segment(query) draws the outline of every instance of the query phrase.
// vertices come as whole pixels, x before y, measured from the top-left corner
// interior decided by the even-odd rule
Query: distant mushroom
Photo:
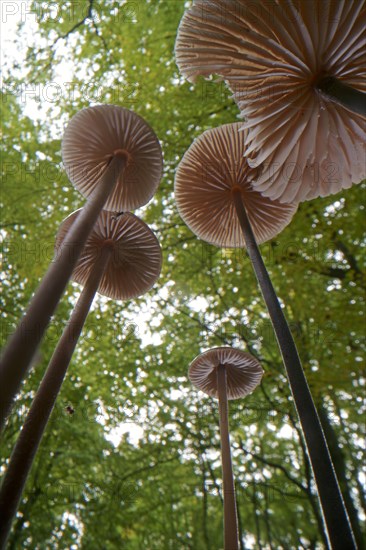
[[[259,362],[251,354],[229,347],[221,347],[208,350],[197,357],[191,364],[189,370],[189,377],[194,386],[210,396],[219,399],[219,417],[223,482],[224,518],[224,550],[238,550],[238,532],[234,477],[233,475],[230,445],[228,414],[228,401],[244,397],[253,391],[261,381],[263,370]]]
[[[119,106],[101,105],[82,110],[72,118],[65,132],[62,148],[66,170],[72,180],[89,199],[63,243],[58,254],[50,266],[31,302],[25,315],[7,344],[0,362],[0,431],[4,424],[22,380],[47,327],[51,316],[55,310],[89,234],[95,223],[98,216],[104,205],[113,210],[123,211],[142,206],[150,199],[159,183],[162,172],[162,153],[158,139],[148,124],[136,114]]]
[[[205,132],[195,140],[184,156],[177,169],[175,181],[175,196],[178,209],[183,219],[195,234],[212,244],[224,247],[236,247],[245,245],[263,295],[279,345],[294,401],[303,430],[329,534],[333,545],[346,544],[352,549],[353,536],[324,435],[293,338],[262,258],[257,244],[278,234],[290,221],[297,207],[264,197],[252,187],[258,174],[258,170],[251,168],[242,154],[246,146],[247,130],[239,131],[240,123],[225,125]]]
[[[159,277],[162,259],[161,249],[155,236],[144,222],[131,213],[125,213],[116,220],[111,212],[102,211],[89,237],[73,273],[72,279],[85,286],[55,350],[28,414],[11,456],[0,491],[0,549],[5,543],[28,475],[44,431],[53,408],[79,337],[96,292],[114,299],[127,300],[141,295],[150,290]],[[56,241],[56,248],[60,250],[62,243],[72,226],[82,214],[82,210],[78,210],[65,219],[60,228]]]
[[[364,1],[302,0],[280,0],[273,2],[238,0],[195,0],[183,17],[179,27],[175,49],[177,63],[182,74],[193,82],[197,76],[218,75],[224,79],[231,90],[245,120],[243,127],[249,129],[248,146],[244,153],[253,165],[261,167],[261,173],[254,184],[256,189],[272,199],[279,199],[283,202],[301,201],[333,194],[366,178],[365,155],[366,78],[365,29],[366,10]]]

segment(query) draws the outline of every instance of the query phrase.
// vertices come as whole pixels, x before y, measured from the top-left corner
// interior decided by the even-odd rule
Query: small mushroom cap
[[[364,1],[312,0],[291,0],[271,2],[260,0],[196,0],[185,13],[180,24],[175,48],[177,64],[182,74],[192,81],[198,76],[218,75],[224,79],[233,93],[249,132],[245,154],[256,166],[263,165],[261,175],[253,182],[253,186],[264,195],[289,203],[330,195],[361,181],[366,177],[365,119],[331,99],[317,88],[316,84],[323,76],[338,78],[342,83],[361,91],[366,91],[365,69],[366,65],[365,32],[366,5]]]
[[[259,174],[259,169],[251,168],[243,155],[248,131],[239,131],[241,123],[233,123],[224,125],[207,131],[197,138],[185,154],[178,167],[175,180],[175,198],[180,215],[192,231],[199,237],[211,244],[223,247],[245,247],[245,241],[235,209],[232,193],[233,188],[240,188],[241,194],[256,241],[260,244],[274,237],[288,225],[297,209],[296,204],[283,204],[263,196],[251,186]]]
[[[86,197],[92,193],[107,168],[114,154],[121,154],[126,157],[127,164],[118,177],[118,183],[104,205],[104,209],[113,211],[132,210],[142,206],[150,200],[159,184],[162,174],[162,151],[157,137],[149,125],[139,116],[130,110],[114,105],[100,105],[81,110],[71,119],[65,131],[62,143],[62,157],[68,176],[77,189]]]
[[[252,392],[260,382],[263,374],[263,370],[259,362],[249,353],[229,347],[217,347],[209,350],[196,357],[191,364],[189,370],[189,377],[193,385],[211,397],[218,398],[217,381],[217,367],[221,365],[225,366],[227,375],[227,396],[229,400],[240,398],[245,396]]]
[[[107,269],[102,278],[98,291],[101,294],[111,298],[125,300],[135,298],[149,291],[159,277],[162,263],[162,252],[157,239],[149,227],[140,219],[132,213],[126,212],[116,218],[111,212],[102,211],[89,237],[72,275],[72,280],[84,286],[95,263],[100,256],[101,250],[104,246],[112,247],[112,255],[108,263]],[[56,239],[56,250],[58,249],[81,210],[81,208],[67,217],[60,226]]]

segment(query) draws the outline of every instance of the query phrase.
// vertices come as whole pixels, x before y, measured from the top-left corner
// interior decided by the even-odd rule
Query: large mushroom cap
[[[136,216],[131,213],[126,212],[116,218],[111,212],[102,211],[89,237],[72,275],[72,280],[82,285],[86,284],[88,277],[104,246],[113,247],[111,258],[108,263],[107,269],[101,281],[98,292],[110,298],[125,300],[135,298],[150,290],[158,278],[160,273],[162,262],[162,255],[160,246],[154,234],[148,226]],[[56,249],[58,249],[81,210],[81,208],[70,215],[62,222],[56,238]],[[66,253],[71,253],[71,248]]]
[[[218,398],[217,381],[217,367],[221,365],[225,366],[227,375],[227,397],[231,400],[246,396],[253,391],[260,382],[263,374],[263,370],[259,362],[249,353],[229,347],[217,347],[209,350],[196,357],[191,364],[189,370],[189,377],[193,385],[205,393],[212,397]]]
[[[317,84],[322,77],[332,77],[360,91],[366,91],[365,1],[317,0],[278,0],[271,2],[239,0],[195,0],[192,7],[186,11],[179,28],[176,44],[176,59],[182,74],[192,81],[199,75],[207,76],[215,74],[222,76],[233,92],[249,131],[245,154],[261,168],[261,174],[253,184],[264,195],[286,202],[299,201],[332,194],[361,181],[366,176],[365,149],[365,121],[362,116],[335,102],[317,88]]]
[[[62,155],[65,168],[69,178],[83,195],[87,197],[91,194],[106,170],[113,156],[119,154],[126,157],[127,164],[118,177],[118,182],[111,195],[107,200],[104,209],[113,211],[130,210],[143,206],[151,199],[160,181],[162,174],[162,151],[157,137],[149,125],[139,116],[130,110],[114,105],[101,105],[81,110],[71,119],[65,131],[62,143]]]
[[[202,239],[212,244],[223,247],[245,247],[244,239],[233,201],[232,190],[239,188],[257,243],[262,243],[274,237],[290,222],[297,208],[295,204],[283,204],[265,197],[253,188],[253,184],[259,173],[258,169],[251,168],[243,155],[246,144],[247,130],[239,131],[241,123],[233,123],[224,125],[207,131],[197,138],[185,154],[178,167],[175,180],[175,197],[180,215],[193,232]]]

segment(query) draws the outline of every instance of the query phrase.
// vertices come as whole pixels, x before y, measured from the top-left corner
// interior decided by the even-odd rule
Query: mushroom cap
[[[242,153],[245,148],[248,130],[239,131],[241,123],[232,123],[208,130],[196,139],[185,154],[177,169],[175,181],[175,198],[180,215],[193,232],[199,237],[211,244],[223,247],[245,247],[245,241],[235,209],[232,193],[233,188],[240,188],[241,194],[256,241],[260,244],[272,238],[289,224],[297,208],[296,204],[283,204],[263,196],[252,187],[259,172],[256,168],[251,168]]]
[[[260,382],[263,374],[263,370],[259,362],[249,353],[229,347],[217,347],[209,350],[201,354],[194,359],[189,368],[189,377],[193,385],[211,397],[218,398],[217,381],[217,367],[221,365],[225,366],[227,375],[227,396],[229,400],[240,398],[245,396],[252,392]]]
[[[366,3],[362,1],[316,0],[289,0],[266,3],[261,0],[209,0],[195,0],[192,7],[187,10],[181,21],[176,42],[176,60],[182,74],[192,81],[199,75],[206,76],[216,74],[223,77],[231,90],[245,120],[244,127],[249,129],[247,148],[244,152],[253,166],[261,166],[261,174],[252,185],[265,195],[283,202],[301,201],[332,194],[359,182],[366,177],[365,119],[330,98],[315,86],[323,76],[335,77],[343,83],[360,91],[366,91],[365,69],[366,65],[365,32]]]
[[[125,300],[135,298],[149,291],[159,277],[162,263],[162,254],[160,246],[156,237],[149,227],[140,219],[132,213],[126,212],[117,218],[110,212],[102,210],[89,237],[71,277],[72,280],[82,285],[86,284],[90,273],[104,246],[113,246],[112,254],[98,289],[99,293],[113,299]],[[59,248],[65,237],[81,210],[81,208],[67,217],[62,223],[56,237],[56,250]]]
[[[144,205],[151,199],[161,179],[163,162],[160,144],[157,137],[149,125],[139,116],[133,112],[120,106],[110,105],[100,105],[83,109],[73,116],[66,128],[62,142],[62,155],[65,168],[69,178],[78,190],[86,197],[90,195],[107,169],[112,158],[116,152],[126,155],[127,164],[118,177],[118,182],[104,206],[104,210],[118,211],[135,209]]]

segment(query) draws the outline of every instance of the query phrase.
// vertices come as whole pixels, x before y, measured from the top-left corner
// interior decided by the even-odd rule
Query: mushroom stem
[[[335,77],[324,77],[316,83],[316,87],[330,98],[347,108],[356,113],[366,117],[366,94],[343,83]]]
[[[323,431],[300,360],[293,338],[255,240],[241,196],[240,190],[233,190],[233,198],[237,214],[243,233],[249,257],[251,261],[269,313],[281,352],[295,405],[303,431],[317,487],[330,545],[333,550],[356,549],[355,540],[339,486]]]
[[[125,157],[116,155],[112,159],[106,171],[100,180],[96,189],[91,195],[81,213],[62,244],[31,301],[27,311],[8,343],[3,353],[0,363],[0,433],[3,427],[19,388],[51,318],[56,308],[86,241],[106,201],[116,185],[118,176],[126,165]]]
[[[36,453],[62,384],[82,329],[101,280],[111,258],[112,248],[103,247],[99,257],[77,302],[67,325],[58,343],[32,404],[11,456],[0,491],[0,515],[2,519],[0,529],[0,549],[5,548],[6,541],[10,532],[12,521],[18,507],[21,496]]]
[[[224,550],[238,550],[238,530],[234,480],[233,476],[229,434],[228,411],[227,386],[227,375],[225,366],[220,364],[217,369],[217,381],[219,405],[219,420],[220,428],[221,450],[223,481],[224,507]]]

